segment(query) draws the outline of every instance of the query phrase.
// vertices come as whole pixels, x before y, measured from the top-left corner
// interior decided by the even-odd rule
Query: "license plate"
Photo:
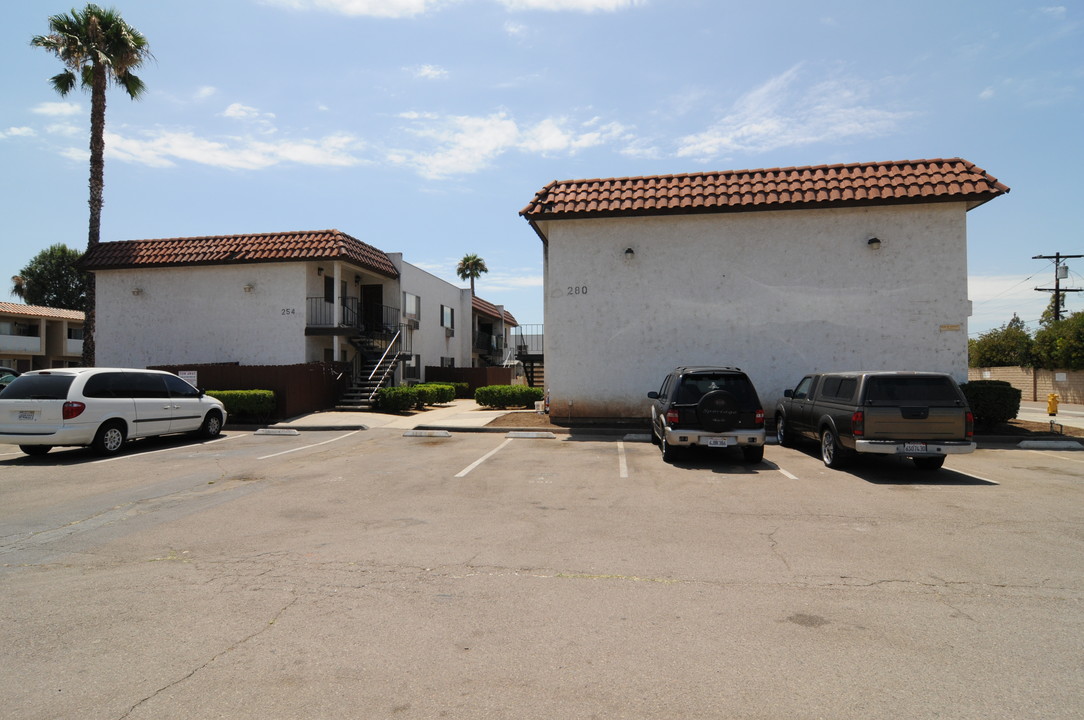
[[[923,442],[912,442],[910,443],[904,443],[902,452],[905,454],[908,453],[923,453],[927,452],[927,444]]]
[[[706,447],[728,447],[728,438],[706,438]]]
[[[19,411],[17,418],[20,421],[34,421],[36,413],[33,411]]]

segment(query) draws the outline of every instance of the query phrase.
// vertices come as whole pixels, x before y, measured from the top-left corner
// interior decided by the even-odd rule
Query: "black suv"
[[[652,442],[661,446],[664,461],[673,461],[676,448],[696,445],[717,448],[740,447],[747,462],[756,463],[763,459],[765,437],[763,408],[752,382],[738,367],[677,367],[666,376],[659,391],[647,393],[652,400],[651,419]]]

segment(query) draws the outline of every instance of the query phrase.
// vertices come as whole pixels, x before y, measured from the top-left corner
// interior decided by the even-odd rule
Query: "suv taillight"
[[[764,422],[764,410],[761,408],[756,410],[755,414],[754,423],[756,427],[763,426]]]
[[[75,418],[81,414],[85,410],[86,406],[84,403],[75,401],[68,401],[64,403],[62,410],[62,415],[63,419],[67,420]]]
[[[860,410],[853,412],[851,420],[852,426],[852,432],[855,437],[864,436],[864,412]]]
[[[971,411],[967,411],[965,415],[965,436],[969,439],[973,438],[974,434],[974,416]]]
[[[669,409],[666,414],[666,420],[668,425],[672,426],[677,425],[680,421],[680,415],[678,409]]]

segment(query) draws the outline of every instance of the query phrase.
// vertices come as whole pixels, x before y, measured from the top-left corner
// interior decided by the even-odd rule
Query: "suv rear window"
[[[69,389],[74,379],[74,375],[23,375],[17,377],[0,392],[0,399],[30,399],[67,400]]]
[[[870,377],[866,393],[866,402],[870,405],[958,405],[962,401],[951,378],[940,376],[918,377]]]
[[[743,374],[691,374],[683,377],[675,395],[674,402],[682,404],[693,404],[698,403],[702,396],[715,390],[724,390],[732,394],[744,405],[750,403],[759,404],[759,400],[753,390],[751,381]]]

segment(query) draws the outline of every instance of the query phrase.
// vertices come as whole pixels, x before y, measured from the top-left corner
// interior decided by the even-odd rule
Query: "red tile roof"
[[[502,311],[495,305],[476,296],[472,297],[472,308],[476,313],[497,319],[502,319]],[[514,317],[508,311],[503,311],[503,319],[505,323],[511,326],[519,326]]]
[[[81,262],[87,270],[239,264],[251,263],[343,260],[390,278],[398,278],[398,273],[388,256],[382,251],[338,230],[327,230],[203,237],[137,240],[102,243],[86,253]]]
[[[83,322],[85,318],[83,311],[72,310],[6,302],[0,302],[0,315],[13,315],[31,318],[64,319]]]
[[[779,168],[643,177],[555,181],[544,187],[520,213],[530,221],[557,219],[707,213],[837,207],[952,201],[965,201],[970,209],[1010,190],[1007,186],[966,160],[955,158]]]

